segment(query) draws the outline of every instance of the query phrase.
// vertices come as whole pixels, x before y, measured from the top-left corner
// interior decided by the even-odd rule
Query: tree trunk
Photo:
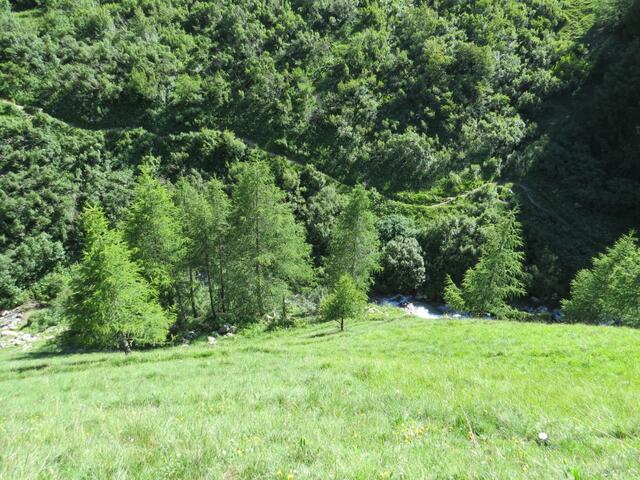
[[[260,255],[261,251],[260,236],[260,220],[256,215],[255,226],[255,231],[256,263],[255,267],[256,277],[256,295],[257,299],[259,316],[263,317],[265,313],[264,309],[262,284],[261,271],[259,260]],[[256,198],[255,209],[257,215],[259,215],[258,208],[258,202]]]
[[[208,252],[205,257],[206,265],[206,270],[208,289],[209,297],[210,301],[210,305],[212,316],[214,319],[216,318],[215,307],[213,287],[213,284],[211,276],[211,271],[209,255]]]
[[[259,264],[256,264],[256,273],[257,281],[256,292],[258,308],[259,315],[261,318],[265,314],[263,301],[261,275],[260,267]]]
[[[222,246],[218,246],[219,278],[219,288],[220,286],[219,295],[221,311],[223,313],[227,312],[226,311],[225,300],[225,285],[223,265],[223,250]]]
[[[287,315],[286,301],[286,297],[287,296],[283,295],[282,300],[282,318],[281,320],[284,324],[287,320]]]
[[[198,314],[196,306],[194,288],[193,272],[191,267],[189,267],[190,292],[190,298],[193,317],[196,318],[198,317]]]
[[[175,288],[175,292],[176,296],[179,306],[181,319],[183,319],[186,317],[183,299],[182,298],[181,287],[176,286]]]

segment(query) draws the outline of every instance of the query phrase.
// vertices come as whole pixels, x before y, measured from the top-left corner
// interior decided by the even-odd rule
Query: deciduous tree
[[[174,203],[170,189],[155,176],[153,168],[148,162],[142,165],[135,189],[135,197],[127,212],[123,227],[124,236],[133,253],[133,259],[139,262],[144,276],[159,293],[162,303],[169,306],[175,299],[175,286],[177,271],[184,253],[184,238],[181,233],[178,209]]]
[[[592,268],[579,271],[571,286],[571,297],[563,302],[563,310],[568,320],[574,322],[594,323],[611,322],[633,326],[640,326],[640,249],[633,233],[623,236],[610,248],[605,253],[601,254],[594,259]]]

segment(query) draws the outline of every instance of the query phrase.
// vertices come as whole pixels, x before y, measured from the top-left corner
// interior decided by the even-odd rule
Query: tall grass
[[[405,317],[390,309],[337,332],[334,324],[317,325],[296,330],[220,340],[215,348],[202,344],[135,353],[100,353],[67,355],[13,351],[0,353],[0,479],[140,478],[214,478],[237,479],[262,478],[372,479],[379,478],[616,478],[640,478],[640,332],[621,328],[510,323],[475,320],[427,320]],[[537,443],[540,431],[548,433],[549,443]]]

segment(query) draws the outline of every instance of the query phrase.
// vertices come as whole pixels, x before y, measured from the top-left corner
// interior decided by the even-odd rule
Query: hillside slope
[[[71,130],[43,118],[29,124],[2,109],[0,164],[3,200],[0,210],[0,302],[16,303],[25,290],[54,268],[75,261],[80,243],[75,211],[89,200],[102,201],[111,220],[129,205],[128,189],[137,166],[151,156],[160,162],[163,174],[170,179],[194,169],[206,176],[225,176],[229,165],[271,151],[330,175],[319,181],[315,171],[292,182],[284,174],[278,178],[302,211],[308,207],[309,193],[328,178],[349,186],[362,181],[398,203],[393,209],[415,220],[428,270],[423,294],[438,298],[446,272],[457,281],[477,256],[480,240],[477,229],[491,217],[496,201],[520,202],[525,235],[530,294],[552,304],[565,294],[574,272],[640,221],[639,118],[640,0],[554,0],[481,2],[337,1],[314,2],[255,0],[230,1],[140,0],[120,2],[0,0],[0,98],[35,112],[39,109],[75,128]],[[441,238],[459,229],[454,253]]]
[[[348,323],[345,334],[338,333],[333,323],[251,337],[220,338],[215,348],[199,342],[192,345],[130,354],[63,354],[48,349],[0,351],[0,477],[5,478],[211,478],[339,478],[343,479],[400,478],[634,478],[640,475],[638,426],[640,383],[639,332],[621,328],[509,323],[477,320],[428,320],[406,317],[391,309],[371,315],[366,322]],[[548,444],[536,443],[540,431],[548,434]]]

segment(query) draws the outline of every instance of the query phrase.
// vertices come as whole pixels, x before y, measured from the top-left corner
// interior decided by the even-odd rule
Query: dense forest
[[[78,1],[0,0],[0,303],[7,308],[30,298],[55,299],[73,268],[86,271],[74,274],[77,294],[89,280],[95,245],[132,251],[120,259],[140,302],[152,297],[181,318],[202,315],[202,304],[224,312],[219,274],[233,279],[226,299],[245,318],[287,309],[287,298],[295,293],[309,301],[320,294],[307,291],[316,283],[343,286],[330,297],[358,297],[358,288],[418,294],[434,300],[480,305],[474,311],[494,311],[494,307],[471,302],[473,274],[480,278],[498,231],[515,232],[515,257],[501,257],[523,263],[514,292],[530,304],[560,305],[577,271],[616,251],[615,242],[640,222],[640,0],[428,1],[391,0],[245,1],[176,0]],[[342,275],[346,246],[340,246],[339,232],[360,201],[377,237],[362,241],[377,252],[361,285]],[[265,299],[248,268],[259,271],[265,260],[235,238],[248,238],[247,216],[252,212],[281,233],[270,242]],[[155,258],[144,258],[144,219],[166,216],[178,233]],[[623,237],[628,258],[637,260],[637,242],[631,236]],[[203,255],[231,248],[225,266]],[[250,203],[249,191],[264,192],[264,204]],[[606,310],[593,320],[608,319]]]

